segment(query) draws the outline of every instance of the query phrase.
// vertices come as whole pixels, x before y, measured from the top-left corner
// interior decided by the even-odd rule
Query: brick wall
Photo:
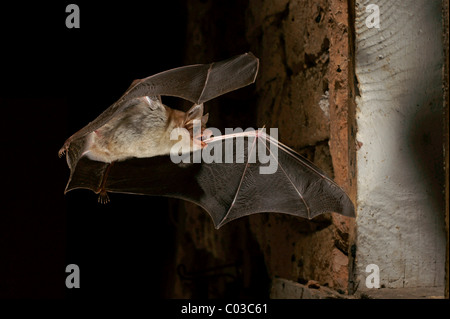
[[[349,74],[353,74],[349,51],[347,2],[333,0],[307,1],[266,0],[262,1],[228,1],[224,3],[209,1],[190,1],[187,8],[186,64],[214,61],[251,50],[261,60],[260,71],[255,85],[232,93],[208,103],[210,118],[209,126],[219,127],[275,127],[279,129],[279,139],[311,160],[331,176],[354,197],[349,164],[352,158],[348,141],[351,136],[351,121],[348,114],[351,104],[352,84]],[[189,280],[175,272],[169,295],[176,297],[207,296],[223,296],[236,290],[245,295],[269,295],[270,278],[281,277],[302,283],[312,280],[336,289],[346,290],[348,285],[349,245],[352,236],[353,220],[333,214],[322,215],[311,221],[280,214],[260,214],[234,221],[215,231],[209,215],[194,205],[181,203],[176,207],[177,243],[175,265],[183,265],[188,272],[200,274],[196,280]],[[220,279],[207,280],[211,268]],[[234,270],[229,264],[239,267],[239,275],[233,274]]]

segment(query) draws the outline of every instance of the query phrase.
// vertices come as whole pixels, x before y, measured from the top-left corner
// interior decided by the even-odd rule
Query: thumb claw
[[[63,146],[58,152],[58,155],[60,159],[64,154],[65,154],[69,147],[70,143],[66,142]]]

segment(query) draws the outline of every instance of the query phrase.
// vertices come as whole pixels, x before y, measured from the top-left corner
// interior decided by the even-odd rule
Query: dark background
[[[101,296],[120,297],[159,297],[164,288],[165,268],[170,262],[173,236],[167,208],[170,204],[168,199],[114,194],[110,196],[115,205],[99,205],[93,192],[80,190],[63,195],[69,172],[65,158],[58,158],[57,152],[67,138],[94,118],[121,96],[133,79],[145,77],[164,70],[183,65],[182,55],[185,44],[184,4],[180,1],[149,1],[137,4],[111,2],[95,5],[90,2],[76,1],[80,8],[81,29],[67,29],[65,25],[67,2],[50,4],[46,3],[18,3],[0,7],[1,79],[0,91],[1,125],[2,200],[0,218],[0,298],[52,298]],[[80,284],[83,289],[66,289],[65,284],[65,267],[73,262],[80,267]]]

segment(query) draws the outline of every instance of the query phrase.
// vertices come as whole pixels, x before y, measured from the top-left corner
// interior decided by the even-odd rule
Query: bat
[[[351,217],[355,216],[354,205],[344,191],[321,170],[290,148],[267,133],[265,129],[237,132],[221,135],[206,129],[208,114],[203,115],[203,103],[226,93],[254,83],[258,72],[259,60],[250,52],[219,62],[180,67],[139,80],[135,80],[121,98],[91,122],[66,140],[59,152],[61,157],[64,153],[71,173],[64,193],[79,188],[90,189],[99,195],[99,201],[105,203],[109,201],[108,192],[172,197],[194,202],[209,213],[217,229],[235,219],[252,214],[266,212],[283,213],[310,219],[326,212],[334,212]],[[170,108],[162,103],[161,96],[176,96],[194,103],[188,113]],[[177,135],[173,139],[172,132],[183,132]]]

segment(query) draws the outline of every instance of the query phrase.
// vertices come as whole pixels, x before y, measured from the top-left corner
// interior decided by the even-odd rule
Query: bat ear
[[[204,108],[203,107],[203,103],[201,104],[194,104],[191,108],[186,114],[185,124],[189,123],[195,120],[200,120],[204,119],[202,117]]]
[[[201,121],[202,127],[206,126],[206,124],[209,118],[209,113],[208,113],[204,115],[203,114]]]

